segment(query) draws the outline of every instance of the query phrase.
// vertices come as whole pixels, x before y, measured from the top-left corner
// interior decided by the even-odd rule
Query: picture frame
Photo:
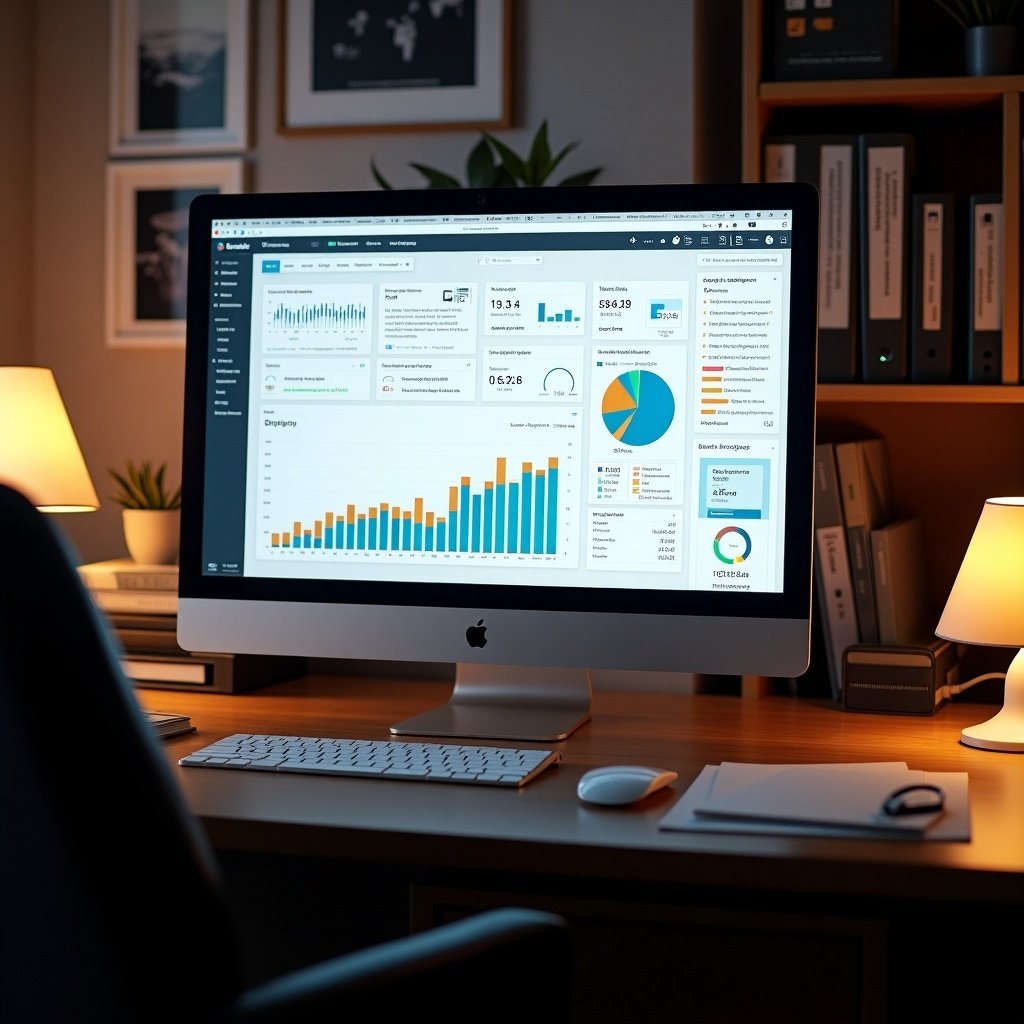
[[[192,199],[200,193],[244,191],[244,161],[240,158],[160,161],[115,161],[107,164],[105,293],[108,348],[183,348],[185,344],[185,308],[187,273],[188,209]]]
[[[243,151],[249,144],[250,0],[110,0],[111,61],[110,66],[109,151],[112,156],[158,156]]]
[[[312,0],[278,0],[279,76],[279,132],[284,135],[407,130],[497,129],[511,126],[510,88],[512,0],[436,0],[432,3],[403,0],[380,0],[372,5],[349,0],[317,4]]]

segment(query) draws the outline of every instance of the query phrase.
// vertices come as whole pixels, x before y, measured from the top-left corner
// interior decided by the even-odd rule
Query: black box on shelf
[[[892,77],[897,70],[897,0],[771,0],[773,50],[769,66],[775,81]]]
[[[842,697],[844,709],[854,711],[930,715],[949,699],[949,688],[960,682],[960,669],[957,647],[947,640],[933,638],[916,643],[893,645],[852,645],[845,650],[843,660],[843,684]]]

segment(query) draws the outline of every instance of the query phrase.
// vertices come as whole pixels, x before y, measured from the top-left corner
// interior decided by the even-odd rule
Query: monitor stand
[[[589,669],[555,668],[498,665],[458,664],[453,692],[447,703],[424,713],[402,720],[390,727],[391,734],[442,737],[454,737],[545,742],[565,739],[591,717],[591,674]]]

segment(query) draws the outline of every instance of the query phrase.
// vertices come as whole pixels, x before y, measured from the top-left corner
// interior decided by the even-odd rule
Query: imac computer
[[[200,195],[190,206],[179,640],[189,650],[455,664],[455,682],[447,704],[392,726],[393,734],[544,741],[564,738],[590,717],[592,670],[650,670],[791,677],[807,670],[810,644],[819,200],[813,186],[792,183]]]

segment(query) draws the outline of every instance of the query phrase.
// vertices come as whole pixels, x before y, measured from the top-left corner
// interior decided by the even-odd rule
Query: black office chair
[[[0,484],[0,533],[4,548],[0,598],[0,1018],[4,1023],[141,1024],[220,1022],[353,1022],[360,1011],[394,1019],[403,1012],[507,1020],[540,1014],[547,1020],[566,1019],[570,1003],[571,935],[562,917],[520,908],[494,910],[335,958],[246,989],[236,936],[214,856],[122,672],[113,639],[80,580],[60,530],[16,491]]]

